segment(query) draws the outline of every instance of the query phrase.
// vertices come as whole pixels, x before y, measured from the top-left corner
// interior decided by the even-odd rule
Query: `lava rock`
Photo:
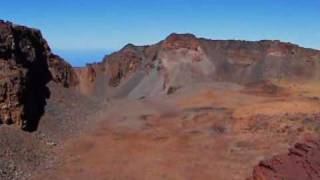
[[[320,160],[320,140],[310,140],[304,143],[297,143],[294,147],[290,149],[288,154],[280,155],[274,157],[269,160],[261,161],[254,169],[251,180],[276,180],[280,179],[301,180],[320,179],[320,168],[319,164]]]
[[[50,49],[46,41],[39,30],[13,24],[13,23],[0,20],[0,124],[15,124],[23,129],[32,131],[36,129],[38,122],[44,111],[44,107],[46,104],[46,99],[50,97],[50,92],[46,85],[52,79],[64,85],[73,85],[77,82],[72,69],[66,62],[57,56],[52,54]]]

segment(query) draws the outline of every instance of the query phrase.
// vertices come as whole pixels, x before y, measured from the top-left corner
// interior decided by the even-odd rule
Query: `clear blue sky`
[[[308,47],[320,49],[320,0],[116,0],[31,0],[5,0],[1,2],[0,18],[41,29],[53,50],[80,50],[84,49],[91,50],[116,50],[128,43],[140,45],[151,44],[163,39],[172,32],[190,32],[202,37],[206,37],[214,39],[243,39],[247,40],[278,39],[295,43]]]

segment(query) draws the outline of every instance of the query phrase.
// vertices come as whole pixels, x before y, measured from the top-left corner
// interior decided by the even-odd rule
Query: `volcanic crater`
[[[320,179],[320,167],[318,163],[320,156],[319,134],[320,126],[320,51],[301,47],[294,44],[273,40],[251,41],[229,40],[214,40],[199,38],[194,35],[173,33],[163,40],[153,45],[139,46],[129,44],[120,50],[106,56],[99,62],[76,68],[67,63],[64,59],[53,53],[39,30],[0,20],[0,179],[30,179],[34,180],[47,179],[74,179],[155,180],[166,179],[178,180],[195,179],[238,180],[249,179],[258,180],[285,179],[296,180]]]

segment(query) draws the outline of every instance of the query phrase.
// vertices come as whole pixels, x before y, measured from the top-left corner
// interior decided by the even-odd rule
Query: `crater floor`
[[[197,84],[187,88],[181,88],[171,95],[137,99],[110,100],[106,108],[90,116],[88,121],[95,122],[90,130],[83,131],[79,136],[66,140],[58,151],[58,158],[64,161],[54,167],[42,171],[32,178],[36,180],[45,179],[85,179],[145,180],[170,179],[175,180],[210,179],[223,180],[227,179],[242,180],[250,177],[254,166],[262,160],[277,154],[286,153],[288,148],[304,138],[317,135],[320,131],[320,119],[319,115],[320,103],[320,83],[296,83],[276,81],[263,84],[253,84],[246,86],[242,86],[230,83]]]

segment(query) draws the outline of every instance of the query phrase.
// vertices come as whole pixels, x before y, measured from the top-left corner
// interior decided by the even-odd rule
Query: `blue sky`
[[[54,51],[86,51],[99,52],[116,50],[128,43],[142,45],[155,43],[163,39],[172,32],[187,32],[213,39],[243,39],[247,40],[278,39],[295,43],[307,47],[320,49],[320,0],[156,0],[120,0],[114,1],[98,0],[11,0],[1,2],[0,18],[40,29]]]

